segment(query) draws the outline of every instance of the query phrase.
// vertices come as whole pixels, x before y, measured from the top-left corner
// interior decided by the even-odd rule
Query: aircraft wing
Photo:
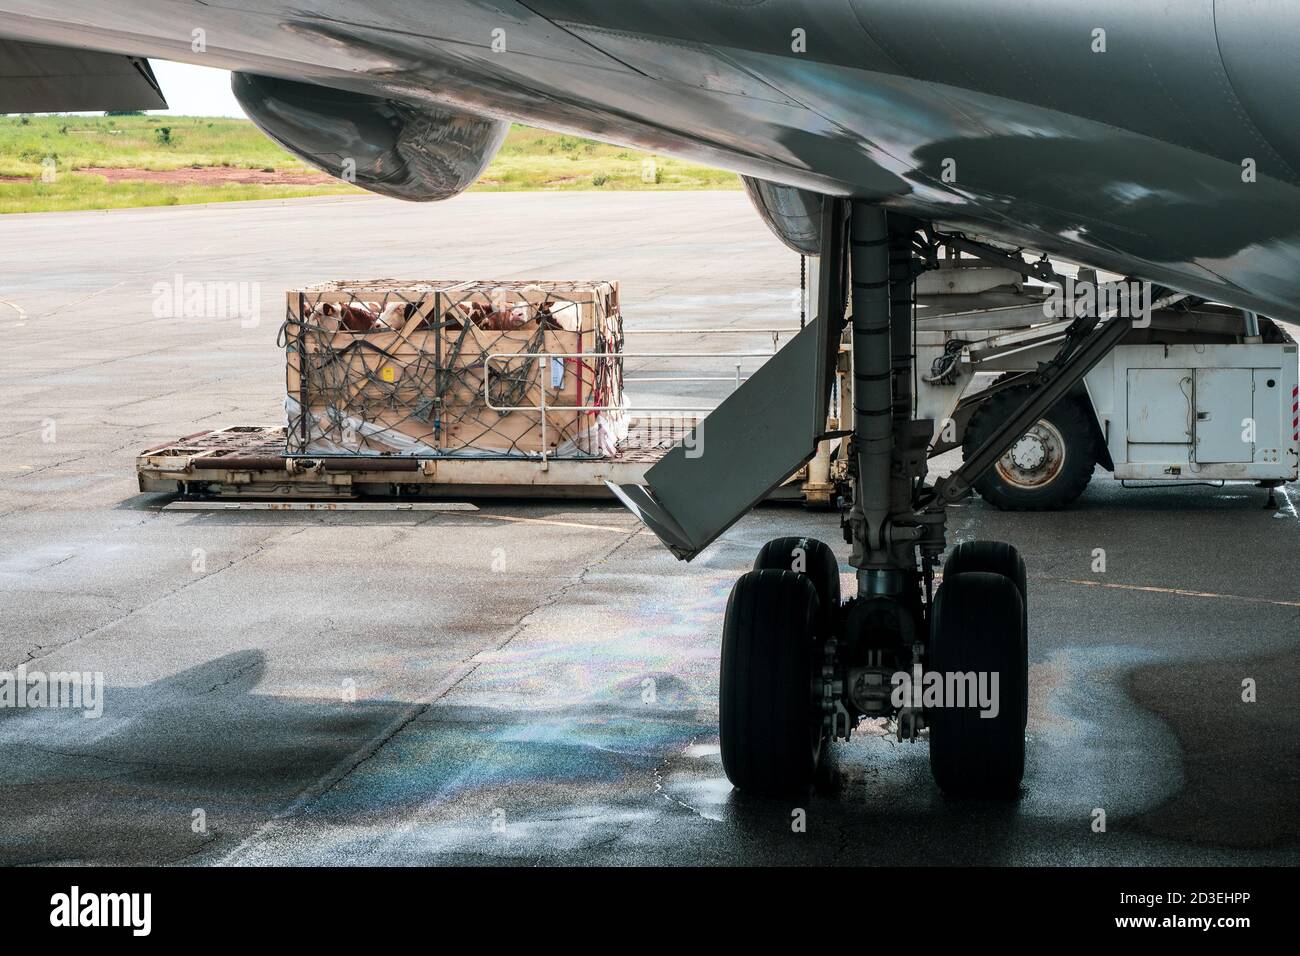
[[[329,170],[358,155],[358,183],[392,191],[388,170],[397,168],[404,199],[454,196],[490,159],[503,121],[512,120],[701,162],[815,195],[860,198],[916,218],[1281,319],[1300,321],[1300,133],[1293,114],[1300,87],[1300,2],[1284,0],[498,0],[0,0],[0,37],[218,66],[245,74],[256,120],[302,156]],[[77,86],[70,68],[40,84]],[[19,108],[54,108],[29,96]]]
[[[4,39],[0,39],[0,113],[56,112],[102,110],[142,110],[167,109],[167,103],[146,58]]]

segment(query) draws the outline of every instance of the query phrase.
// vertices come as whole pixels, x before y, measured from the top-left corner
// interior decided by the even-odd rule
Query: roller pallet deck
[[[612,498],[604,482],[639,483],[647,470],[685,436],[685,425],[653,422],[633,426],[624,450],[615,456],[598,458],[464,457],[286,456],[284,426],[237,426],[201,432],[145,450],[137,457],[137,473],[141,492],[175,493],[190,501],[280,500],[285,501],[392,501],[473,497]],[[772,496],[777,499],[799,501],[805,497],[798,476]]]

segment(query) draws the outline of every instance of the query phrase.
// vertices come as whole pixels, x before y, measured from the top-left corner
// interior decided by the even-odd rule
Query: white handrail
[[[490,394],[490,367],[493,361],[515,359],[537,359],[544,375],[546,361],[554,359],[632,358],[664,358],[683,357],[706,358],[741,358],[768,357],[766,353],[688,353],[682,352],[650,353],[595,352],[573,353],[535,352],[514,352],[510,353],[487,353],[484,357],[484,402],[489,409],[500,412],[525,411],[544,412],[548,411],[565,412],[625,410],[625,405],[603,405],[559,406],[546,404],[546,387],[541,388],[541,403],[534,405],[498,406],[493,404]],[[686,412],[700,413],[715,410],[715,405],[706,407],[692,406],[652,406],[637,411]],[[737,386],[748,377],[740,377],[738,364],[736,376],[718,380],[735,381]],[[680,382],[691,381],[685,377],[671,380]],[[542,426],[545,431],[544,414]]]
[[[768,328],[721,328],[651,329],[622,330],[623,336],[640,335],[656,335],[660,336],[683,335],[715,335],[738,334],[749,335],[760,334],[772,336],[773,354],[780,349],[780,335],[788,333],[796,334],[801,330],[796,327],[770,327]]]
[[[692,328],[682,329],[675,328],[667,329],[623,329],[623,335],[662,335],[685,334],[779,334],[789,332],[799,332],[800,328],[794,327],[770,328],[752,328],[730,327],[718,329],[696,329]]]

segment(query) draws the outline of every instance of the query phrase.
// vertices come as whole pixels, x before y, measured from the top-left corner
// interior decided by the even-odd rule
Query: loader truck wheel
[[[1024,645],[1022,649],[1024,682],[1023,692],[1027,702],[1028,694],[1028,656],[1027,575],[1025,563],[1014,546],[1004,542],[981,540],[973,540],[958,544],[943,562],[943,572],[945,580],[967,571],[976,571],[1000,574],[1012,580],[1016,585],[1022,601],[1022,633],[1024,637]],[[1027,707],[1023,724],[1027,728]]]
[[[1027,705],[1024,675],[1023,603],[1015,583],[1003,574],[968,571],[949,576],[947,572],[937,595],[931,622],[931,641],[927,670],[942,675],[947,693],[940,706],[926,708],[926,720],[930,730],[930,763],[935,781],[945,793],[955,796],[983,798],[1012,798],[1018,793],[1024,770],[1025,745],[1024,716]],[[969,693],[972,675],[976,686],[991,692],[991,701]],[[960,685],[964,690],[965,701],[956,700],[950,691]]]
[[[1073,502],[1088,485],[1098,460],[1092,412],[1084,399],[1072,395],[1061,400],[1022,435],[1002,457],[974,482],[975,490],[988,502],[1001,510],[1018,511],[1056,510]],[[964,454],[969,456],[974,453],[999,425],[1011,417],[1027,398],[1028,388],[1009,388],[993,396],[976,412],[967,428],[963,443]]]
[[[720,693],[720,736],[723,767],[730,782],[744,792],[773,796],[797,793],[812,784],[819,764],[825,732],[813,684],[821,669],[822,643],[815,634],[821,605],[810,578],[790,570],[765,569],[746,572],[733,587],[727,606],[722,643]]]

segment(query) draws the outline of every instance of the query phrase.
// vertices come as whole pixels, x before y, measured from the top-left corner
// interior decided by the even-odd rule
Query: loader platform
[[[694,420],[645,418],[633,421],[628,438],[616,455],[596,458],[488,457],[426,457],[348,455],[310,456],[286,455],[284,426],[236,426],[196,433],[146,450],[137,457],[137,475],[141,492],[178,494],[188,500],[280,500],[285,501],[408,500],[482,497],[600,499],[612,497],[605,483],[639,483],[648,469],[689,433]],[[772,497],[799,502],[803,498],[802,475],[796,475]]]

